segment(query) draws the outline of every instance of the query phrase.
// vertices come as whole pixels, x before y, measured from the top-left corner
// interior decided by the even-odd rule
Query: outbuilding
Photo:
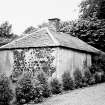
[[[63,33],[61,32],[57,32],[56,29],[58,27],[54,27],[55,29],[52,28],[53,26],[58,24],[59,20],[55,18],[56,19],[50,19],[50,27],[46,28],[42,28],[37,31],[36,31],[16,40],[12,41],[12,42],[1,47],[0,48],[0,73],[6,73],[7,76],[11,76],[16,79],[17,78],[18,79],[20,75],[21,75],[25,72],[30,71],[28,72],[33,72],[34,75],[41,71],[45,73],[48,77],[49,76],[60,78],[65,71],[69,71],[72,77],[73,72],[77,69],[81,70],[82,73],[84,70],[84,66],[89,67],[92,65],[92,57],[101,53],[103,53],[101,51],[91,46],[79,39],[68,34]]]

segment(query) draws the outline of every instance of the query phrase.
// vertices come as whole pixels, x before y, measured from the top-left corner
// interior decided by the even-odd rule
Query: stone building
[[[27,35],[24,35],[24,37],[18,39],[12,42],[1,47],[0,48],[0,72],[2,73],[6,73],[7,76],[11,76],[12,75],[15,79],[19,77],[19,75],[20,75],[27,71],[32,72],[33,72],[34,75],[39,72],[41,71],[47,74],[47,76],[50,76],[60,78],[65,71],[69,71],[72,76],[74,70],[78,69],[82,71],[84,71],[84,66],[88,66],[87,67],[91,66],[92,62],[92,56],[100,54],[102,52],[95,48],[91,46],[79,39],[70,35],[61,32],[57,32],[57,31],[59,24],[59,20],[55,18],[56,19],[50,19],[49,21],[50,24],[48,28],[44,28],[40,29],[39,30]],[[54,26],[54,30],[53,28]]]

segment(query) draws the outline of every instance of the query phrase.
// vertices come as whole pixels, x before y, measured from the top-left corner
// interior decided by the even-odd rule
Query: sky
[[[44,22],[48,22],[46,21],[50,18],[58,18],[62,20],[63,21],[73,20],[78,18],[78,13],[79,9],[78,6],[81,1],[82,0],[0,0],[0,24],[6,21],[8,21],[11,25],[12,23],[12,31],[16,34],[20,35],[27,27],[32,26],[36,27],[37,26],[43,23]]]

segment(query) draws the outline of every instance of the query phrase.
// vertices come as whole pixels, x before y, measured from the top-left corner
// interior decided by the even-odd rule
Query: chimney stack
[[[47,19],[49,20],[49,29],[51,29],[57,32],[59,31],[59,24],[60,26],[59,22],[60,24],[60,19],[56,18]]]

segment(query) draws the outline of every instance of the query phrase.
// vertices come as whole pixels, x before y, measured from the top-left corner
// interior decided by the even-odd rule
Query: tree
[[[27,34],[29,34],[35,31],[37,31],[37,29],[35,27],[31,26],[27,28],[26,28],[24,32],[22,33]]]
[[[105,9],[105,0],[84,0],[80,3],[79,7],[80,5],[80,18],[78,20],[74,21],[70,21],[62,22],[62,24],[60,28],[60,31],[66,33],[67,33],[73,36],[77,37],[82,40],[95,47],[103,51],[105,51],[105,11],[104,13]]]
[[[10,42],[17,38],[19,37],[15,34],[13,33],[12,32],[12,25],[10,24],[6,21],[0,25],[0,46],[1,46]]]
[[[5,38],[13,37],[13,33],[11,32],[12,26],[11,24],[10,24],[6,21],[0,25],[0,37],[7,37]]]
[[[80,5],[80,12],[83,14],[79,15],[83,18],[86,18],[91,17],[92,18],[97,17],[99,19],[105,19],[105,11],[104,13],[105,9],[105,0],[85,0],[81,2]]]
[[[94,18],[87,18],[83,19],[79,19],[78,21],[70,21],[62,23],[63,24],[60,30],[62,32],[67,33],[73,36],[77,37],[87,43],[103,51],[105,51],[105,21],[104,19],[102,20]]]

